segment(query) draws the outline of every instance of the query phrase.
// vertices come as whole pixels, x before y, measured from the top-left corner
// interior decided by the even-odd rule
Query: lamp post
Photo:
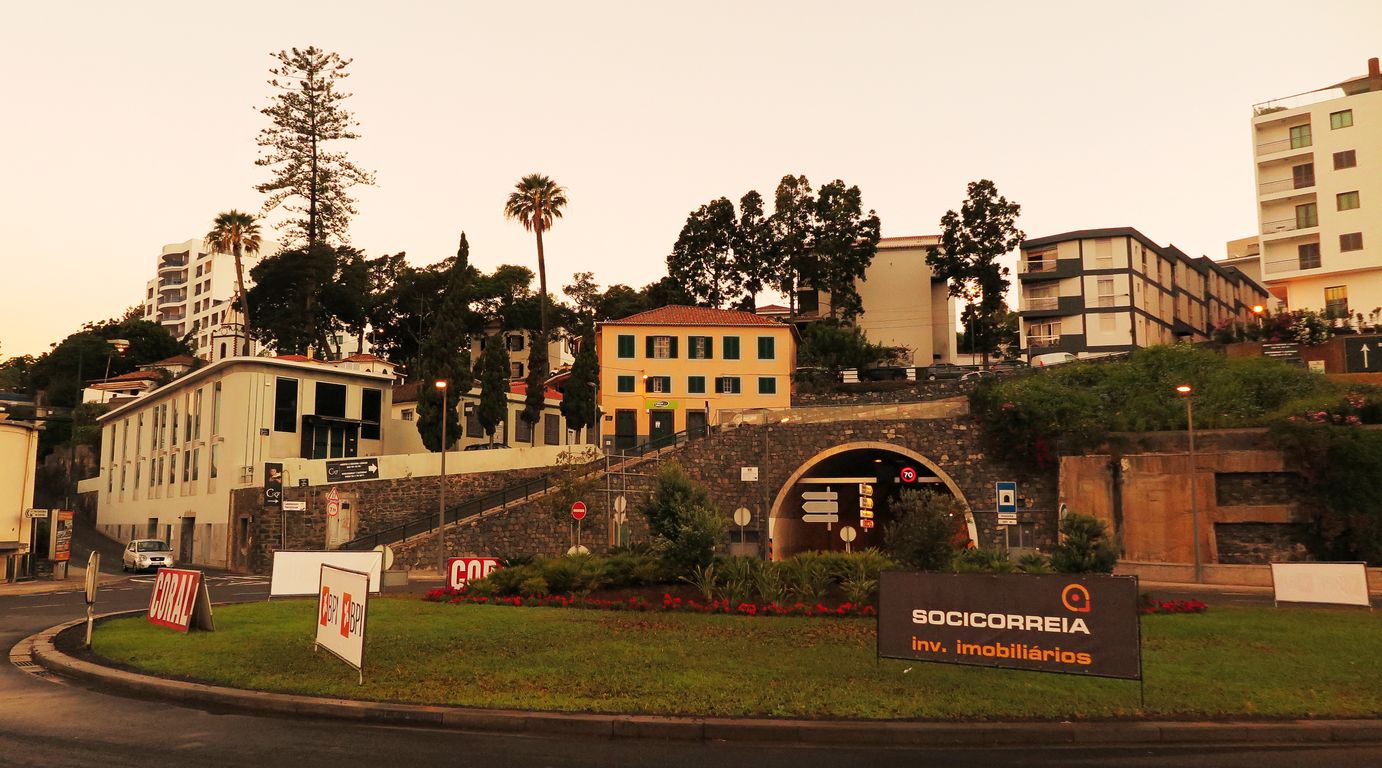
[[[1186,383],[1175,388],[1185,401],[1187,418],[1189,477],[1189,486],[1192,522],[1192,548],[1194,568],[1194,581],[1200,584],[1203,580],[1203,569],[1201,551],[1199,516],[1196,481],[1196,466],[1193,417],[1193,388]]]
[[[440,391],[442,399],[442,407],[440,411],[441,431],[441,463],[440,474],[438,520],[438,559],[439,571],[444,581],[446,577],[445,512],[446,485],[447,425],[447,381],[438,379],[435,383],[436,388]]]
[[[1258,327],[1260,332],[1264,329],[1264,319],[1265,307],[1259,303],[1251,307],[1251,311],[1256,318]]]

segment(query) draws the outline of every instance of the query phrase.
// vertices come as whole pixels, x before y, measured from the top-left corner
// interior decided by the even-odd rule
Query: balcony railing
[[[1044,260],[1030,260],[1022,264],[1019,271],[1029,273],[1038,273],[1055,271],[1057,268],[1057,259],[1046,259]]]
[[[1313,176],[1298,179],[1290,178],[1274,180],[1260,183],[1259,186],[1260,192],[1264,194],[1293,190],[1294,189],[1306,189],[1313,188],[1316,182]]]
[[[1253,105],[1253,113],[1256,117],[1306,106],[1328,100],[1342,97],[1346,95],[1343,89],[1339,87],[1331,87],[1280,98]]]
[[[1279,140],[1262,143],[1257,145],[1257,155],[1267,155],[1294,149],[1305,149],[1312,146],[1312,142],[1308,139],[1301,141],[1288,138]]]
[[[1046,311],[1058,309],[1059,303],[1059,297],[1051,296],[1053,297],[1032,297],[1023,299],[1020,303],[1020,311]]]
[[[1029,335],[1027,338],[1027,344],[1028,348],[1050,347],[1059,345],[1061,338],[1059,334],[1049,334],[1047,335]]]
[[[1289,219],[1263,222],[1262,227],[1262,234],[1273,234],[1315,227],[1318,227],[1318,222],[1309,220],[1300,220],[1296,218]]]
[[[181,278],[167,278],[159,281],[159,286],[160,290],[167,290],[187,285],[187,279],[183,277]]]

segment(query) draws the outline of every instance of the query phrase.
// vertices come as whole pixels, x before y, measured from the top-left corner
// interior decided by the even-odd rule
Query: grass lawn
[[[217,632],[183,635],[150,625],[141,616],[99,624],[93,641],[96,654],[152,673],[245,688],[390,701],[541,710],[734,716],[943,719],[1077,718],[1211,716],[1376,716],[1382,712],[1382,615],[1333,609],[1219,607],[1200,615],[1159,615],[1142,617],[1147,706],[1139,707],[1137,682],[885,660],[876,664],[874,621],[660,614],[442,604],[393,598],[371,600],[364,687],[357,686],[355,672],[325,651],[313,654],[314,601],[279,601],[216,607]]]

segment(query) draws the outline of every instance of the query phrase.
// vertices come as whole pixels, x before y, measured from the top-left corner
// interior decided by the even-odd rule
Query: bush
[[[1051,565],[1058,573],[1111,573],[1117,562],[1118,554],[1103,522],[1091,516],[1070,513],[1060,524],[1060,541],[1052,552]]]
[[[718,566],[718,582],[720,598],[728,601],[735,606],[751,601],[757,589],[758,575],[763,562],[753,557],[737,556],[720,560]]]
[[[764,562],[757,573],[756,582],[757,591],[761,601],[765,604],[780,604],[785,602],[789,594],[789,586],[781,563],[773,562]]]
[[[634,587],[666,582],[670,580],[663,564],[653,552],[645,550],[641,551],[623,550],[603,558],[604,576],[608,587]]]
[[[1311,518],[1313,531],[1323,543],[1325,556],[1330,559],[1360,559],[1371,565],[1382,564],[1382,490],[1382,431],[1360,429],[1350,426],[1335,426],[1329,421],[1321,423],[1298,421],[1279,424],[1272,432],[1292,463],[1300,468],[1311,502],[1305,506]]]
[[[639,510],[647,519],[659,552],[673,575],[685,575],[695,567],[708,565],[713,561],[715,548],[724,541],[727,520],[713,506],[706,488],[689,477],[679,464],[670,460],[659,468],[655,478],[653,491],[648,500],[639,506]]]
[[[817,553],[806,552],[798,555],[780,564],[788,592],[800,602],[811,604],[821,601],[832,585],[833,581],[827,562]]]
[[[661,551],[663,559],[673,573],[685,573],[694,567],[708,565],[714,560],[715,548],[722,543],[725,537],[726,523],[725,518],[713,508],[695,506],[679,512],[679,522],[670,535],[661,540]]]
[[[892,507],[896,518],[885,529],[884,540],[888,548],[903,566],[920,570],[942,570],[950,564],[957,524],[962,519],[962,508],[954,498],[927,490],[908,490],[903,491]]]
[[[987,572],[1006,573],[1014,571],[1014,567],[1007,553],[1000,549],[972,548],[958,551],[952,559],[951,566],[956,573]]]
[[[1017,563],[1017,569],[1023,573],[1036,574],[1044,574],[1053,572],[1049,558],[1039,553],[1026,553],[1020,557]]]

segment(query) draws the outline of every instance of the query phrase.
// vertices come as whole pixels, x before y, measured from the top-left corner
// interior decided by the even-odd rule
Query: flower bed
[[[1176,600],[1160,601],[1152,599],[1144,601],[1140,608],[1141,614],[1171,614],[1202,613],[1207,611],[1207,605],[1200,600]]]
[[[744,603],[733,605],[729,600],[713,600],[707,603],[665,594],[660,602],[637,596],[619,600],[553,595],[540,595],[501,597],[469,596],[463,591],[446,588],[434,588],[427,593],[423,599],[433,602],[521,607],[578,608],[596,610],[649,612],[673,612],[751,616],[784,616],[849,618],[874,617],[877,610],[871,605],[847,602],[831,607],[820,602],[810,606],[799,602],[791,605]]]

